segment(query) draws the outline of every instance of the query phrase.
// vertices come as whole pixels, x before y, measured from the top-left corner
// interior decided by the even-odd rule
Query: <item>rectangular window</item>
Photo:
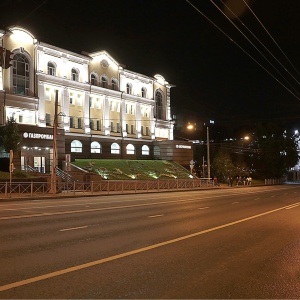
[[[134,134],[134,125],[131,125],[131,134]]]
[[[114,124],[115,123],[111,122],[111,130],[109,131],[113,132],[114,130]]]
[[[149,127],[146,127],[146,135],[149,136],[150,136],[150,132]]]
[[[45,95],[45,100],[50,101],[51,100],[50,97],[50,89],[48,88],[46,88]]]
[[[134,106],[132,104],[130,107],[130,114],[132,114],[133,116],[134,112]]]
[[[74,117],[72,116],[70,116],[70,128],[75,128],[74,119]]]
[[[72,93],[71,92],[69,98],[70,100],[70,104],[74,104],[74,94]]]
[[[120,112],[120,102],[117,103],[116,111],[119,112]]]
[[[23,115],[19,115],[19,123],[23,123]]]
[[[46,113],[46,126],[51,126],[51,115],[48,113]]]
[[[96,108],[99,109],[101,108],[101,105],[100,100],[101,99],[97,98],[96,103]]]
[[[78,118],[78,129],[82,129],[82,118]]]
[[[82,98],[80,94],[78,94],[77,99],[78,106],[82,106]]]
[[[101,121],[99,120],[97,120],[97,131],[100,131],[101,129]]]
[[[90,97],[89,100],[89,107],[92,108],[94,107],[93,103],[94,104],[93,98]]]
[[[94,130],[94,121],[92,120],[90,120],[90,129],[93,130]]]
[[[141,135],[144,135],[144,126],[141,126]]]
[[[120,123],[117,123],[117,132],[120,133],[121,131]]]

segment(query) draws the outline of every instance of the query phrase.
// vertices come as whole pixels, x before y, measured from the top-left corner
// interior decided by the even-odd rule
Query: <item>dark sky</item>
[[[247,0],[250,7],[280,47],[278,48],[249,10],[244,10],[243,0],[213,0],[224,11],[224,3],[230,7],[276,58],[276,61],[253,37],[251,40],[280,73],[267,63],[263,58],[229,22],[217,9],[210,0],[190,0],[196,7],[232,38],[234,43],[210,23],[185,0],[92,0],[88,1],[44,0],[2,0],[0,4],[1,15],[0,25],[3,29],[7,26],[17,24],[25,27],[33,33],[39,40],[74,52],[106,50],[118,61],[129,69],[146,75],[153,76],[158,73],[164,76],[167,81],[177,86],[171,90],[171,105],[180,108],[187,107],[198,114],[202,119],[210,118],[221,124],[239,126],[261,120],[298,122],[300,101],[290,93],[248,56],[251,55],[282,83],[300,98],[299,87],[300,76],[293,67],[300,69],[300,53],[299,49],[300,33],[300,0]],[[277,60],[287,68],[296,81],[278,64]],[[236,18],[233,23],[242,27]],[[281,51],[286,55],[293,65],[291,65]],[[245,49],[249,54],[244,53],[239,47]],[[242,30],[250,37],[249,32]]]

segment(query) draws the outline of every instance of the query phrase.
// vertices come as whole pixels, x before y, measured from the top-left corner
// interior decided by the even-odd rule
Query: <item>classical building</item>
[[[178,162],[185,164],[192,156],[192,146],[182,142],[174,143],[173,138],[173,123],[170,110],[170,90],[172,86],[160,75],[150,77],[128,70],[105,51],[91,53],[83,52],[79,54],[44,43],[36,39],[30,31],[17,26],[0,31],[1,47],[13,51],[13,66],[7,69],[0,68],[0,125],[4,125],[8,117],[13,117],[19,125],[19,129],[22,135],[22,144],[20,148],[20,167],[23,169],[29,166],[44,172],[50,172],[53,159],[53,125],[57,124],[57,133],[56,137],[58,166],[66,159],[87,158],[161,159],[160,158],[173,160],[176,156]]]

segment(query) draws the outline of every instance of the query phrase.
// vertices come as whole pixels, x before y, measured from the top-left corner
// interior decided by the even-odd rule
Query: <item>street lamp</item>
[[[206,142],[207,148],[207,177],[209,180],[211,175],[210,172],[210,150],[209,133],[209,128],[208,125],[206,129],[207,137],[207,144]],[[194,125],[189,123],[187,127],[188,131],[189,130],[195,129]],[[204,163],[203,164],[204,166]]]

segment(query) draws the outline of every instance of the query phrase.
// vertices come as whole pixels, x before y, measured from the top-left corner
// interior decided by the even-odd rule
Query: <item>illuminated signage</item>
[[[192,147],[188,145],[176,145],[176,148],[187,149],[191,149]]]
[[[53,135],[51,134],[46,134],[25,132],[23,134],[24,139],[25,138],[38,139],[42,139],[53,140]]]

